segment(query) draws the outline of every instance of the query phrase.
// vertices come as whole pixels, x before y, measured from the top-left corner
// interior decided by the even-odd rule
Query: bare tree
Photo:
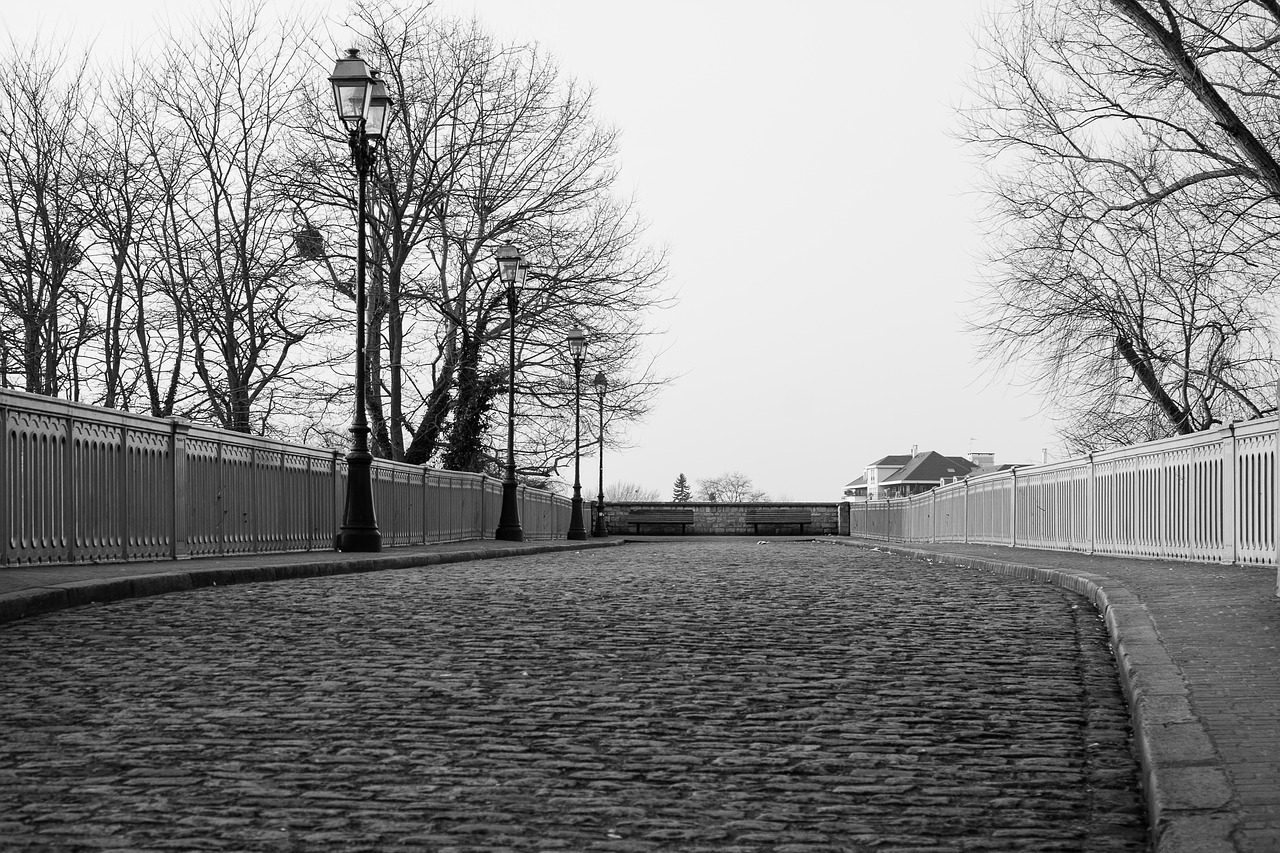
[[[352,289],[356,212],[345,140],[333,125],[322,75],[299,47],[295,29],[268,24],[261,0],[242,5],[224,0],[105,78],[101,110],[84,101],[84,70],[50,54],[44,67],[27,56],[0,71],[10,113],[24,120],[0,127],[4,171],[0,251],[0,382],[21,373],[24,386],[49,394],[86,389],[106,404],[218,423],[229,428],[341,440],[328,415],[349,415]],[[573,454],[573,380],[562,341],[570,328],[585,327],[592,340],[590,367],[611,377],[604,425],[587,406],[585,434],[603,429],[616,447],[665,381],[654,372],[644,315],[664,304],[665,255],[649,247],[633,203],[616,196],[617,132],[594,119],[593,97],[534,46],[498,44],[474,24],[441,19],[420,8],[355,3],[352,22],[397,99],[392,131],[372,183],[368,413],[379,455],[473,470],[492,469],[507,425],[494,403],[515,387],[522,476],[551,479]],[[508,241],[521,247],[533,270],[512,318],[492,259],[495,249]],[[512,366],[505,343],[514,328],[521,344]]]
[[[178,197],[165,156],[165,132],[159,123],[157,103],[148,95],[151,84],[145,68],[131,61],[105,77],[103,104],[92,129],[96,168],[87,187],[95,244],[89,255],[102,297],[99,351],[103,362],[102,402],[109,407],[138,408],[158,418],[175,414],[185,363],[185,317],[175,299],[176,290],[165,286],[168,252],[166,213],[175,211]]]
[[[86,58],[72,59],[64,52],[35,44],[24,46],[10,40],[9,58],[0,65],[0,200],[0,300],[7,318],[0,322],[0,335],[4,335],[7,373],[9,353],[17,354],[17,367],[26,391],[53,396],[68,391],[79,394],[80,350],[92,332],[88,298],[81,286],[84,235],[89,225],[84,189],[91,164],[91,151],[85,139],[91,109]]]
[[[605,494],[608,501],[621,503],[632,502],[654,502],[663,500],[660,491],[631,481],[619,480],[606,485]]]
[[[1266,409],[1266,386],[1276,367],[1266,330],[1276,278],[1276,170],[1269,144],[1280,128],[1274,67],[1277,20],[1268,4],[1238,4],[1224,11],[1215,4],[1094,0],[1083,3],[1019,3],[1011,14],[992,20],[976,106],[967,112],[963,135],[986,154],[995,214],[990,242],[993,274],[978,302],[976,321],[988,356],[1054,393],[1068,443],[1080,448],[1200,429],[1230,417],[1254,417]]]
[[[195,23],[191,36],[172,39],[164,53],[152,93],[166,132],[151,161],[167,187],[163,254],[165,279],[186,323],[195,373],[209,414],[225,427],[243,432],[253,430],[255,405],[282,404],[296,397],[271,393],[283,384],[303,381],[305,369],[316,360],[306,355],[304,342],[326,329],[332,318],[322,302],[313,298],[294,247],[296,231],[292,182],[284,178],[305,75],[312,72],[286,26],[271,28],[264,19],[261,5],[234,7],[228,3],[215,8],[212,17]]]
[[[739,472],[728,472],[715,477],[699,479],[695,495],[697,500],[712,502],[761,502],[769,500],[767,493],[757,488],[750,477]]]
[[[356,4],[356,22],[398,101],[386,149],[374,230],[381,264],[372,277],[370,418],[379,452],[416,463],[438,458],[447,467],[480,471],[494,466],[506,413],[494,409],[512,376],[505,345],[511,322],[491,254],[506,241],[518,245],[533,265],[514,320],[520,342],[515,373],[520,399],[521,469],[548,474],[572,454],[572,372],[564,370],[563,339],[568,329],[579,326],[592,334],[592,366],[618,378],[609,395],[615,440],[624,422],[642,414],[661,381],[644,358],[645,331],[635,318],[666,301],[660,289],[665,273],[664,257],[643,245],[643,230],[632,207],[611,195],[616,178],[616,133],[593,120],[591,93],[564,79],[555,64],[533,47],[498,45],[475,26],[381,5]],[[345,264],[333,264],[334,286],[342,288]]]

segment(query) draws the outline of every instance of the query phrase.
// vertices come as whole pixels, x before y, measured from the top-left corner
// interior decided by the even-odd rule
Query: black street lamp
[[[599,490],[596,516],[593,531],[593,537],[607,537],[609,534],[605,517],[605,506],[603,484],[604,477],[603,454],[604,424],[604,399],[607,388],[607,380],[603,372],[597,372],[592,383],[597,393],[598,404],[599,440],[598,448],[599,476]]]
[[[342,525],[334,540],[334,549],[346,552],[378,552],[382,546],[374,509],[371,476],[372,457],[368,443],[369,430],[365,408],[367,373],[365,344],[366,330],[365,266],[366,262],[366,201],[368,177],[376,161],[378,145],[384,139],[391,103],[384,84],[367,67],[356,48],[337,60],[330,79],[338,115],[348,131],[351,154],[357,171],[358,185],[357,199],[358,215],[357,259],[355,412],[351,429],[352,445],[347,457],[347,485]]]
[[[571,540],[586,540],[587,534],[583,517],[583,502],[581,494],[580,471],[580,409],[581,373],[586,351],[587,341],[586,335],[579,329],[574,329],[569,332],[566,342],[574,364],[575,380],[575,445],[574,449],[575,477],[570,526],[566,537]]]
[[[515,387],[516,362],[515,353],[515,333],[517,309],[517,288],[524,284],[528,267],[518,250],[510,244],[505,244],[496,251],[500,279],[506,286],[506,296],[510,318],[509,331],[509,359],[507,455],[500,522],[495,534],[496,540],[523,541],[523,533],[519,514],[514,447]]]

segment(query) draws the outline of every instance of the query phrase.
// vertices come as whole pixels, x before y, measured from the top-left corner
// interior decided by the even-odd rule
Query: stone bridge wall
[[[627,514],[634,510],[659,510],[688,509],[694,512],[693,523],[685,529],[689,535],[754,535],[752,526],[746,521],[748,509],[808,510],[813,521],[804,528],[804,535],[837,535],[840,531],[838,503],[792,502],[721,503],[693,502],[678,503],[664,502],[636,502],[609,504],[606,498],[605,517],[611,535],[635,534],[636,528],[625,521]],[[796,524],[774,526],[761,524],[758,535],[798,533]],[[679,525],[663,526],[645,524],[642,533],[679,533]],[[596,508],[593,502],[589,508],[593,519]]]

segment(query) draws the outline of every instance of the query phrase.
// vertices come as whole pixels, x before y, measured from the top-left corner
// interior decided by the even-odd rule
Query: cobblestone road
[[[0,627],[0,836],[6,849],[261,850],[929,850],[1145,850],[1146,830],[1126,716],[1103,626],[1087,603],[1055,587],[829,545],[716,540],[704,543],[649,544],[399,571],[211,589],[61,612]]]

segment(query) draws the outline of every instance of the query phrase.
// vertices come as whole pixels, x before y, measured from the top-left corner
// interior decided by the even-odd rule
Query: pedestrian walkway
[[[341,553],[333,551],[233,555],[160,562],[41,565],[0,568],[0,624],[65,608],[227,584],[271,581],[406,568],[511,556],[525,556],[553,551],[615,546],[625,544],[620,537],[569,542],[563,540],[526,542],[482,540],[391,548],[372,554]]]
[[[1275,594],[1275,568],[1103,557],[1076,553],[950,543],[902,546],[879,542],[832,539],[841,544],[912,556],[918,559],[1040,579],[1086,594],[1105,615],[1137,732],[1153,826],[1159,851],[1280,851],[1280,603]]]
[[[1280,602],[1274,596],[1275,572],[1272,568],[1122,559],[1068,553],[953,544],[907,547],[827,536],[821,543],[855,547],[1049,582],[1088,596],[1105,616],[1136,727],[1157,850],[1164,853],[1280,850]],[[193,560],[180,563],[41,567],[0,570],[0,623],[76,605],[224,584],[330,575],[623,544],[623,537],[583,542],[511,543],[473,542],[400,549],[379,555],[293,554]],[[626,537],[628,541],[680,541],[675,537]]]

